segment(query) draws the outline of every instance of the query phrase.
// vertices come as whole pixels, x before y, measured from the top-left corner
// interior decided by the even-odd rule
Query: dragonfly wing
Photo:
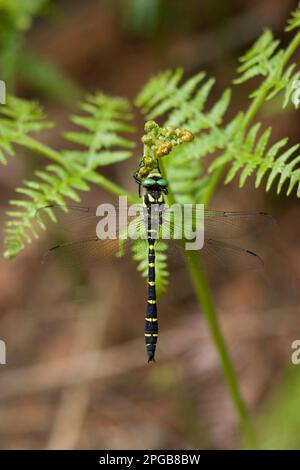
[[[115,230],[117,237],[125,225],[137,219],[140,221],[142,220],[142,209],[140,205],[135,205],[140,209],[140,213],[135,216],[127,216],[127,207],[118,207],[111,204],[106,204],[101,206],[106,213],[98,213],[99,206],[62,205],[50,205],[39,208],[36,213],[37,220],[43,225],[53,229],[56,232],[67,232],[73,234],[84,234],[85,237],[93,237],[96,233],[96,229],[99,222],[105,218],[115,225],[116,229]]]
[[[208,269],[215,270],[246,270],[261,269],[263,266],[263,262],[259,255],[247,248],[228,243],[220,239],[216,238],[218,234],[217,228],[221,229],[224,237],[224,228],[225,226],[227,238],[236,238],[232,235],[240,235],[247,229],[249,220],[259,218],[259,222],[262,222],[265,216],[263,213],[227,213],[224,217],[224,212],[210,211],[209,219],[212,223],[209,225],[209,229],[214,233],[215,237],[208,237],[209,231],[206,226],[206,218],[209,212],[205,211],[205,227],[204,246],[199,250],[195,250],[198,255],[202,258]],[[164,216],[164,221],[163,226],[161,231],[162,239],[171,232],[172,241],[167,244],[169,245],[168,252],[177,259],[178,255],[189,248],[187,242],[195,241],[196,236],[200,234],[195,231],[194,238],[184,239],[180,238],[180,233],[183,232],[181,222],[174,218],[172,212],[167,210]],[[192,226],[194,222],[193,217],[191,222],[185,222],[185,232],[189,235],[193,235],[193,230]],[[164,225],[166,221],[166,228]]]
[[[122,246],[120,245],[118,240],[101,240],[95,237],[93,238],[89,238],[64,242],[53,246],[44,253],[42,260],[43,263],[51,262],[55,260],[71,266],[91,266],[98,265],[105,262],[116,260],[129,252],[126,243]]]
[[[226,270],[261,270],[264,266],[263,259],[255,252],[246,248],[223,242],[223,241],[212,239],[206,240],[203,249],[199,251],[205,263],[208,267],[212,266]]]
[[[228,239],[238,238],[246,235],[257,234],[274,227],[275,223],[274,219],[269,213],[261,211],[246,212],[240,211],[236,212],[228,211],[204,210],[204,224],[205,238]]]
[[[261,211],[243,212],[208,210],[204,210],[197,205],[190,205],[186,207],[184,206],[165,207],[163,214],[164,226],[171,226],[172,237],[178,238],[178,234],[184,234],[191,235],[197,231],[204,230],[204,234],[207,239],[211,238],[216,239],[232,239],[244,236],[256,235],[269,229],[276,225],[272,216],[266,212]]]
[[[259,270],[263,269],[264,265],[263,259],[258,254],[251,250],[244,247],[231,244],[218,240],[210,239],[205,241],[203,248],[199,250],[192,250],[200,258],[207,268],[208,272],[214,273],[218,271],[235,272],[254,270]],[[186,246],[184,242],[183,243],[173,240],[168,243],[168,247],[166,252],[170,258],[170,263],[172,259],[175,266],[182,264],[186,250]],[[165,242],[159,240],[158,245]]]
[[[110,223],[113,224],[111,232],[100,237],[99,232],[97,229],[99,222],[103,221],[105,216],[97,215],[97,207],[93,207],[72,205],[67,206],[53,205],[42,207],[38,211],[37,216],[45,226],[48,221],[56,223],[50,225],[55,232],[60,241],[46,252],[43,258],[44,263],[54,258],[64,260],[65,263],[73,265],[84,264],[91,265],[98,264],[109,258],[118,258],[128,253],[128,232],[135,234],[137,238],[144,237],[146,232],[144,219],[142,215],[127,217],[127,210],[122,212],[122,216],[120,220],[120,209],[111,205],[112,209]],[[70,236],[76,235],[76,239],[66,240],[66,233]]]
[[[101,239],[97,237],[96,230],[98,222],[102,219],[97,214],[97,207],[71,205],[67,206],[51,205],[38,210],[37,217],[41,218],[42,223],[51,220],[55,222],[56,232],[61,233],[77,234],[77,240],[67,241],[64,235],[62,241],[47,251],[44,261],[54,257],[62,258],[74,264],[82,263],[95,264],[106,258],[117,257],[128,252],[129,243],[120,239],[129,229],[131,235],[135,234],[137,239],[145,240],[147,232],[143,215],[128,217],[126,208],[126,214],[113,206],[113,212],[117,223],[120,216],[127,224],[125,230],[117,224],[114,238]],[[204,214],[205,236],[204,247],[199,253],[209,265],[215,264],[220,267],[234,269],[238,268],[247,269],[256,269],[263,265],[261,258],[250,250],[221,241],[223,239],[237,238],[254,230],[259,230],[263,227],[268,226],[274,222],[271,216],[264,212],[237,212],[205,210]],[[177,221],[172,210],[165,208],[163,216],[163,225],[161,231],[162,243],[170,238],[179,238],[182,231],[182,223]],[[182,242],[179,246],[171,242],[169,251],[173,253],[182,251]],[[184,222],[192,227],[194,221],[194,217],[199,215],[198,209],[195,205],[192,212],[191,222]],[[141,250],[145,251],[145,245],[142,241]]]

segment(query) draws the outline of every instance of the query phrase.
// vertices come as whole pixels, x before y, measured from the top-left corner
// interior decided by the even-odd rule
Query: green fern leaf
[[[288,26],[284,29],[287,31],[291,31],[297,28],[300,28],[300,7],[298,4],[298,7],[292,12],[291,17],[288,22]]]
[[[7,163],[7,156],[11,156],[15,155],[15,151],[14,147],[16,144],[28,147],[30,144],[28,137],[30,134],[53,126],[50,122],[45,121],[45,116],[40,107],[36,102],[28,101],[19,98],[8,96],[6,105],[0,107],[0,161],[3,165]]]
[[[79,191],[89,191],[91,182],[98,184],[102,176],[95,172],[98,167],[118,162],[131,156],[129,149],[134,145],[119,133],[133,132],[133,128],[126,123],[131,117],[128,101],[118,98],[111,98],[99,93],[92,96],[88,97],[87,101],[81,104],[81,109],[87,114],[73,117],[73,122],[84,128],[83,132],[71,132],[66,135],[67,139],[84,147],[84,150],[64,150],[60,152],[53,152],[46,149],[36,140],[27,141],[27,132],[36,130],[45,124],[41,120],[43,116],[39,108],[26,102],[17,103],[16,109],[11,106],[4,110],[8,123],[12,128],[11,135],[14,143],[17,135],[19,144],[32,148],[54,158],[57,163],[48,165],[44,170],[35,171],[36,180],[24,181],[23,187],[17,189],[17,193],[26,197],[22,200],[14,200],[9,202],[17,209],[8,211],[8,219],[5,225],[5,232],[7,236],[5,240],[5,258],[14,257],[25,245],[38,236],[36,228],[37,223],[44,229],[43,224],[39,224],[35,217],[37,209],[50,203],[65,205],[65,198],[69,198],[76,202],[80,201]]]
[[[264,76],[268,75],[270,68],[270,63],[271,59],[279,44],[279,41],[274,39],[273,34],[268,28],[253,45],[240,59],[241,64],[238,70],[240,77],[236,78],[234,81],[235,84],[239,84],[243,83],[256,76],[260,75]]]

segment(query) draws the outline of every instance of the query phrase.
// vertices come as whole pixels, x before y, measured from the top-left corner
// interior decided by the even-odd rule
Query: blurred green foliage
[[[0,38],[0,62],[1,78],[6,81],[8,89],[12,89],[13,87],[16,75],[19,71],[19,65],[18,60],[22,53],[23,37],[24,33],[30,28],[34,19],[46,6],[49,0],[26,0],[22,1],[14,0],[0,0],[0,19],[1,23]]]
[[[34,17],[44,9],[49,2],[49,0],[0,0],[1,25],[7,26],[7,30],[15,29],[20,31],[29,29],[32,23]]]
[[[15,88],[17,80],[21,78],[23,82],[45,94],[49,95],[66,103],[70,103],[76,98],[80,96],[79,88],[57,68],[54,64],[30,50],[26,44],[25,37],[26,32],[30,29],[38,15],[45,15],[51,13],[50,0],[0,0],[0,21],[1,25],[0,34],[0,78],[6,82],[7,90],[13,92]]]
[[[122,5],[123,22],[125,29],[129,30],[135,33],[144,34],[150,33],[154,32],[158,25],[159,21],[161,4],[161,0],[123,0]]]
[[[272,449],[276,450],[281,449],[300,449],[300,423],[299,402],[300,380],[299,366],[291,366],[280,379],[280,383],[273,391],[268,399],[267,403],[257,419],[256,426],[258,440],[260,449]]]

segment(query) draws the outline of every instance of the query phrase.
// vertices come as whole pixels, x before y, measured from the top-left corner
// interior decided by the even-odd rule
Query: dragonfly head
[[[145,188],[147,193],[150,194],[156,199],[161,195],[161,193],[167,194],[168,183],[167,180],[162,177],[160,173],[153,173],[155,174],[150,174],[145,178],[140,181],[141,186]]]

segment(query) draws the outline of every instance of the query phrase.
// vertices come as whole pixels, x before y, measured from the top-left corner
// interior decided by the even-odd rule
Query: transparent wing
[[[205,241],[203,248],[199,250],[192,251],[197,254],[207,268],[209,272],[217,272],[221,271],[230,272],[238,271],[259,270],[263,269],[264,265],[264,262],[261,256],[257,253],[247,248],[240,246],[224,242],[219,240],[210,239]],[[184,253],[186,251],[184,244],[180,243],[176,240],[171,240],[168,244],[167,255],[174,260],[175,264],[179,263],[182,264],[184,257]],[[158,240],[158,247],[165,241]]]
[[[276,225],[274,218],[269,213],[261,211],[246,212],[240,211],[235,212],[233,211],[227,211],[205,210],[204,213],[204,221],[205,237],[210,238],[226,239],[237,238],[251,234],[257,234],[273,227]]]
[[[255,234],[260,231],[275,225],[275,222],[272,216],[266,212],[260,211],[247,212],[239,211],[235,212],[231,211],[203,210],[205,238],[225,239],[235,238],[250,234]],[[38,209],[37,214],[38,219],[43,223],[46,219],[56,222],[56,227],[61,230],[76,234],[83,234],[91,237],[95,235],[97,225],[101,216],[97,215],[97,206],[86,206],[70,205],[66,206],[56,205],[50,205]],[[129,223],[137,218],[141,222],[143,218],[141,215],[135,216],[127,216],[127,207],[118,207],[109,205],[113,210],[112,216],[115,215],[117,226],[119,221],[125,223]],[[188,213],[189,221],[184,221],[192,226],[194,219],[200,215],[201,209],[194,205]],[[175,218],[179,215],[172,209],[166,206],[163,212],[163,217],[164,223]],[[182,229],[182,226],[175,220],[173,227],[177,230]],[[144,209],[139,203],[138,206],[141,214]],[[119,228],[117,227],[116,239],[119,235]]]
[[[262,259],[259,255],[249,248],[229,243],[225,243],[222,239],[232,239],[252,234],[271,226],[275,223],[272,217],[268,214],[264,212],[236,212],[205,210],[203,214],[204,218],[201,227],[204,232],[204,246],[197,252],[209,268],[231,270],[238,270],[261,269],[264,264]],[[201,234],[194,228],[200,226],[196,224],[196,217],[200,216],[201,209],[194,207],[188,216],[179,221],[177,216],[171,208],[166,208],[163,219],[162,238],[167,234],[171,233],[171,239],[176,240],[181,238],[182,234],[184,235],[183,239],[176,243],[170,243],[169,250],[170,254],[174,254],[178,252],[187,249],[187,242],[195,241],[196,237]]]
[[[164,212],[164,221],[175,220],[176,224],[176,230],[178,231],[181,224],[192,227],[196,225],[197,221],[200,223],[201,216],[203,216],[203,222],[201,228],[204,228],[206,238],[227,239],[231,239],[251,235],[256,235],[276,226],[275,220],[269,213],[261,211],[230,211],[204,210],[198,205],[191,205],[189,206],[177,206],[165,207]],[[181,222],[178,221],[181,216]]]
[[[82,234],[92,237],[96,235],[96,230],[98,223],[109,215],[111,224],[115,223],[116,228],[115,237],[118,238],[122,229],[135,220],[143,221],[143,209],[140,204],[135,204],[136,213],[128,216],[128,212],[127,207],[120,207],[109,204],[102,204],[103,213],[99,213],[99,206],[60,205],[50,205],[39,208],[36,212],[36,218],[42,225],[47,226],[57,232],[68,232],[72,234]]]
[[[74,264],[80,263],[97,264],[107,258],[117,258],[129,252],[128,248],[132,234],[141,241],[140,246],[142,250],[147,250],[146,235],[146,226],[144,210],[140,204],[137,215],[127,216],[127,208],[113,207],[113,213],[116,223],[114,238],[101,239],[97,236],[96,229],[99,221],[103,220],[103,216],[97,214],[97,207],[71,205],[67,206],[52,205],[41,208],[37,212],[37,216],[42,224],[52,221],[57,223],[51,225],[56,228],[55,232],[60,235],[65,232],[76,235],[77,240],[67,241],[64,234],[62,241],[48,250],[43,259],[45,261],[54,257],[58,257]],[[208,265],[232,269],[254,269],[262,267],[263,263],[261,258],[251,250],[221,241],[225,239],[232,239],[258,232],[274,224],[274,220],[268,213],[260,211],[252,212],[238,212],[205,210],[203,214],[205,235],[203,249],[198,253]],[[196,206],[192,206],[189,218],[178,221],[177,216],[172,209],[166,207],[163,212],[163,222],[159,237],[164,242],[169,239],[179,239],[182,234],[192,233],[195,223],[195,218],[199,215],[201,210]],[[171,242],[169,252],[177,253],[183,249],[184,239],[179,245]],[[125,233],[130,235],[128,239],[122,240]],[[182,231],[184,224],[186,231]],[[125,223],[126,229],[121,225]]]
[[[206,240],[203,248],[200,252],[205,264],[209,266],[216,266],[225,270],[258,270],[263,268],[264,264],[263,259],[256,253],[246,248],[222,242],[222,241],[211,239]]]
[[[53,246],[43,254],[42,262],[45,263],[55,259],[57,259],[65,264],[74,265],[88,265],[90,266],[98,264],[100,261],[117,259],[122,256],[123,253],[128,252],[126,247],[122,254],[122,247],[120,247],[117,240],[100,240],[96,237],[90,238],[67,242],[63,242]],[[120,250],[120,256],[117,254]]]
[[[145,239],[146,231],[142,207],[137,208],[137,215],[127,216],[127,209],[118,208],[110,205],[112,230],[108,238],[99,238],[97,228],[99,223],[108,221],[103,219],[108,215],[99,215],[97,212],[97,206],[93,207],[72,205],[67,206],[53,205],[38,208],[37,216],[41,224],[50,228],[55,234],[55,238],[60,241],[45,252],[43,259],[43,263],[56,258],[68,264],[75,265],[95,265],[110,259],[117,259],[129,253],[130,240],[129,235],[135,234],[137,238]],[[69,241],[68,238],[71,234],[73,239]],[[107,228],[104,223],[102,227]]]

